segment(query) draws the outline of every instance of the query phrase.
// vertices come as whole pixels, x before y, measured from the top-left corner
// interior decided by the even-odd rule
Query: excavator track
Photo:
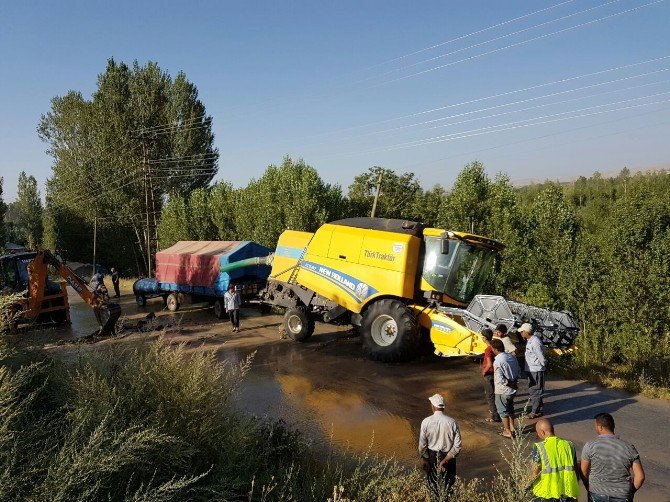
[[[93,309],[97,320],[101,327],[97,335],[100,336],[107,336],[115,334],[115,330],[116,324],[121,315],[121,306],[115,303],[107,303]]]

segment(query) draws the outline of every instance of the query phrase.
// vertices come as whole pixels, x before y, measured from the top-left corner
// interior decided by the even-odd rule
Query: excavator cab
[[[56,283],[49,280],[49,266],[73,288],[92,309],[101,327],[98,334],[102,336],[112,334],[122,311],[118,304],[110,303],[100,294],[93,290],[58,257],[47,250],[40,250],[0,257],[0,290],[1,294],[24,293],[24,297],[16,306],[22,313],[21,318],[22,322],[30,322],[48,320],[59,323],[69,319],[69,308],[65,283]]]
[[[0,257],[0,290],[8,292],[19,292],[27,289],[28,279],[27,265],[37,254],[33,252],[27,252],[29,253],[11,254]]]

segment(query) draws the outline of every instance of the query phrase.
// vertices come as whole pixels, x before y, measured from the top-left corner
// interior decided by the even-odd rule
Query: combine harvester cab
[[[156,254],[156,277],[141,279],[134,283],[133,290],[138,305],[143,306],[148,298],[162,297],[170,311],[177,311],[183,303],[207,302],[213,307],[215,315],[219,318],[225,317],[223,296],[232,282],[241,293],[243,300],[255,299],[264,286],[270,270],[266,263],[271,250],[252,241],[181,241]]]
[[[494,240],[471,234],[424,227],[419,223],[381,218],[351,218],[323,225],[314,233],[287,230],[281,235],[277,246],[267,287],[260,296],[263,302],[286,309],[282,328],[289,337],[302,342],[313,334],[315,320],[358,326],[366,353],[373,359],[388,362],[408,359],[417,354],[423,338],[429,337],[438,356],[461,356],[482,354],[486,347],[479,333],[480,328],[505,321],[512,327],[529,320],[538,326],[542,318],[548,321],[544,325],[548,330],[550,320],[560,317],[558,313],[545,314],[546,310],[509,302],[503,317],[495,317],[503,311],[476,310],[481,301],[475,301],[497,263],[502,244]],[[574,321],[563,313],[567,327],[574,328]],[[520,312],[515,316],[509,312],[513,307]]]

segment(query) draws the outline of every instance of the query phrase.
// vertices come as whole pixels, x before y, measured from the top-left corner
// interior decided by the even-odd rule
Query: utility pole
[[[380,169],[380,171],[376,188],[376,192],[372,207],[371,213],[371,217],[375,217],[375,214],[378,201],[380,195],[382,179],[382,172]]]
[[[148,169],[146,146],[146,143],[143,136],[142,146],[143,144],[143,156],[144,178],[145,203],[146,213],[146,236],[147,258],[147,277],[151,277],[151,233],[150,226],[149,203],[149,192]]]
[[[97,235],[97,217],[98,216],[94,217],[94,222],[93,243],[93,264],[92,271],[93,269],[92,275],[95,275],[96,271],[96,257]]]

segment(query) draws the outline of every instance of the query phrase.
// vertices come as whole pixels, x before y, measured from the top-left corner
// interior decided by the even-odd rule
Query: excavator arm
[[[113,334],[116,323],[121,314],[121,309],[118,304],[106,302],[103,297],[91,289],[82,278],[76,274],[59,258],[47,250],[40,250],[28,266],[29,278],[29,311],[36,317],[39,313],[39,309],[45,294],[46,281],[48,276],[48,266],[51,265],[57,272],[79,295],[94,311],[97,320],[101,327],[98,335],[103,336]]]

